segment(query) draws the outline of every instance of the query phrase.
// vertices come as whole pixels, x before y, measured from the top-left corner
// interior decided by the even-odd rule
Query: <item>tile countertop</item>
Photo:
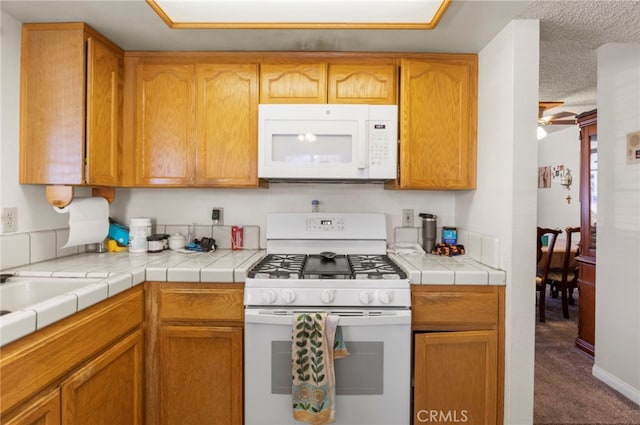
[[[209,253],[185,253],[167,250],[160,253],[84,253],[4,270],[1,273],[13,273],[19,277],[96,278],[95,282],[82,288],[63,294],[14,312],[0,316],[0,346],[8,343],[126,290],[145,281],[192,282],[244,282],[251,267],[266,254],[264,250],[219,250]],[[505,285],[505,272],[485,265],[466,256],[448,257],[417,253],[406,253],[400,254],[388,253],[406,271],[412,284],[436,284]]]
[[[79,289],[62,294],[13,312],[0,316],[0,347],[126,290],[145,281],[204,282],[245,282],[248,270],[266,253],[260,250],[219,250],[210,253],[182,252],[166,250],[160,253],[84,253],[3,270],[2,273],[10,273],[20,277],[77,278],[96,278],[93,282]]]
[[[504,285],[506,281],[506,275],[505,271],[487,266],[465,255],[450,257],[418,253],[409,253],[397,254],[389,253],[389,256],[407,271],[408,277],[412,284],[473,285]]]

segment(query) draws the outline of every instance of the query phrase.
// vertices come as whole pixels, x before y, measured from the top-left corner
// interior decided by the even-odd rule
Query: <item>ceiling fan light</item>
[[[540,140],[546,137],[547,133],[547,132],[540,124],[537,128],[537,139]]]

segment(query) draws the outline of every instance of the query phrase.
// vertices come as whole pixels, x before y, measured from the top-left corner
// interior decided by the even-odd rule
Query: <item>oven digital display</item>
[[[309,218],[306,222],[307,231],[320,231],[324,232],[333,231],[345,231],[345,220],[340,218]]]

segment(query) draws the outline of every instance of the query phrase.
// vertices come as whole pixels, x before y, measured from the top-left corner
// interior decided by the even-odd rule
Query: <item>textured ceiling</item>
[[[519,18],[536,18],[540,20],[540,101],[565,101],[563,107],[548,111],[552,113],[562,110],[567,110],[578,113],[596,108],[597,64],[597,49],[609,42],[640,43],[640,1],[568,1],[546,0],[529,2],[525,10],[518,15]]]
[[[597,48],[609,42],[627,42],[640,43],[640,1],[628,1],[504,0],[491,1],[479,0],[453,0],[435,30],[170,30],[143,0],[78,0],[70,1],[0,0],[2,10],[22,22],[53,22],[84,21],[127,50],[286,50],[459,52],[479,52],[512,18],[540,19],[540,101],[565,101],[564,107],[548,110],[547,114],[564,110],[579,113],[596,108]]]

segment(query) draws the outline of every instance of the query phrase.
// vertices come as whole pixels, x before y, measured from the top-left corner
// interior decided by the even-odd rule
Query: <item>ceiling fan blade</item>
[[[575,116],[576,114],[572,112],[567,111],[564,111],[553,114],[551,114],[542,118],[545,119],[554,120],[559,118],[563,118],[571,116]]]
[[[540,124],[545,125],[575,125],[576,123],[575,119],[573,120],[540,120]]]

